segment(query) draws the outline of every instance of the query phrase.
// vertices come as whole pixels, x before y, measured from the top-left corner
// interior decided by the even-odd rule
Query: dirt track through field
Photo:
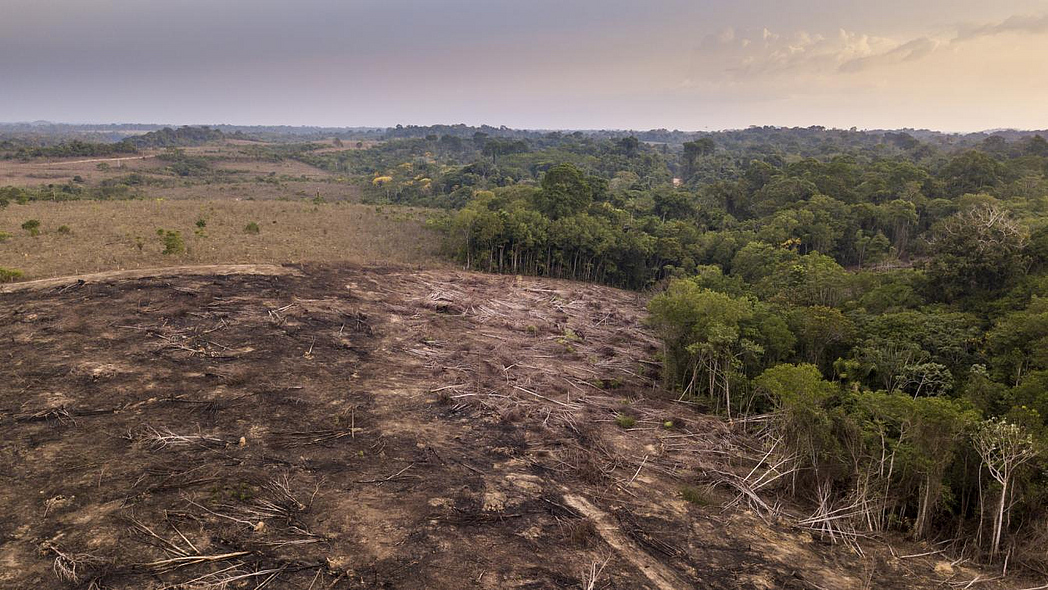
[[[79,160],[58,160],[45,162],[41,162],[25,164],[25,166],[36,167],[43,167],[102,162],[114,162],[134,160],[143,160],[157,157],[156,153],[151,155],[108,158],[85,159]]]

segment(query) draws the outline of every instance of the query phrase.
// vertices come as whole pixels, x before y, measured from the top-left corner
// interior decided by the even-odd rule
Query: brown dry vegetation
[[[105,179],[117,177],[131,173],[162,169],[166,164],[155,157],[158,152],[153,151],[129,156],[118,156],[102,158],[72,158],[57,160],[34,159],[29,161],[15,160],[0,160],[0,186],[36,186],[70,181],[77,174],[89,182],[99,182]],[[104,172],[97,168],[103,161],[112,167]]]
[[[308,202],[210,200],[136,200],[110,201],[33,202],[0,209],[0,230],[13,236],[0,244],[0,268],[21,269],[28,279],[122,269],[209,263],[287,263],[308,261],[391,262],[432,266],[439,263],[436,256],[438,240],[434,232],[424,227],[425,209],[385,208],[345,203],[326,203],[318,206]],[[161,255],[164,246],[156,233],[158,228],[180,232],[187,249],[184,255]],[[41,235],[33,237],[19,227],[29,218],[41,221]],[[245,234],[244,227],[253,220],[262,228],[258,235]],[[196,220],[205,219],[204,236],[197,235]],[[56,230],[65,224],[72,232],[64,235]]]
[[[246,148],[266,144],[229,142],[182,148],[184,154],[210,158],[209,166],[215,174],[196,177],[181,177],[173,175],[167,168],[170,163],[156,157],[164,150],[145,150],[136,155],[95,158],[82,158],[14,160],[0,160],[0,186],[36,187],[69,183],[78,175],[86,188],[97,186],[106,181],[119,181],[134,172],[151,183],[133,187],[136,194],[152,198],[179,199],[211,199],[234,198],[257,200],[311,198],[319,196],[327,201],[360,201],[360,188],[348,179],[294,160],[277,161],[261,159],[249,152]],[[318,152],[355,149],[348,144],[343,148],[321,148]],[[98,169],[104,163],[108,168]]]
[[[269,588],[904,588],[962,587],[983,574],[927,556],[903,558],[935,549],[863,540],[866,556],[744,509],[719,473],[747,473],[752,444],[721,421],[666,398],[656,389],[656,341],[642,326],[643,296],[579,283],[431,270],[307,266],[265,276],[222,269],[217,276],[108,277],[43,284],[0,295],[0,564],[0,586],[14,588]]]

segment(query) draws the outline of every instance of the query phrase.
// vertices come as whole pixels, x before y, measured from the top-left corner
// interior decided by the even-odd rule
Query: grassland
[[[195,264],[232,263],[298,263],[315,261],[410,264],[432,266],[440,264],[437,255],[439,238],[423,224],[428,212],[422,209],[386,208],[349,203],[327,203],[316,205],[311,202],[182,199],[178,200],[32,202],[24,205],[13,204],[0,211],[0,231],[12,235],[0,244],[0,267],[18,269],[29,279],[114,270]],[[156,230],[179,232],[185,245],[185,253],[164,255],[164,243]],[[40,220],[40,235],[32,236],[20,226],[29,219]],[[253,221],[261,228],[258,234],[247,233],[244,228]],[[204,228],[196,226],[202,219]]]

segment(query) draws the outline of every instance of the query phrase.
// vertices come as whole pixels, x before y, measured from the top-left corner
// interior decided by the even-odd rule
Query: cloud
[[[858,64],[865,59],[871,59],[869,65],[874,65],[879,61],[887,63],[920,57],[927,49],[917,43],[905,48],[891,39],[841,29],[834,35],[825,35],[801,30],[790,33],[778,32],[766,28],[753,31],[724,30],[703,39],[696,53],[695,64],[702,77],[718,77],[741,81],[757,78],[793,78],[811,75],[817,76],[834,74],[847,64]]]
[[[1048,33],[1048,14],[1040,15],[1014,15],[1003,21],[993,24],[969,25],[961,27],[953,42],[961,42],[973,40],[978,38],[1010,33],[1043,34]]]
[[[839,70],[846,73],[854,73],[863,71],[873,68],[902,63],[916,61],[932,53],[938,47],[939,42],[927,37],[920,37],[907,42],[887,51],[849,60],[840,65]]]
[[[835,35],[823,35],[802,30],[791,32],[776,31],[766,28],[747,31],[731,28],[709,35],[699,44],[692,79],[719,78],[738,83],[746,82],[756,77],[767,79],[790,79],[831,76],[835,74],[854,74],[887,68],[924,59],[950,43],[958,43],[1001,34],[1048,34],[1048,14],[1038,15],[1015,15],[998,22],[958,26],[952,30],[927,34],[908,39],[889,38],[842,29]]]

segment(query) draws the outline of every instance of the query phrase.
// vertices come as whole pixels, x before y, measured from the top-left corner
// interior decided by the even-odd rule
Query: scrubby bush
[[[258,223],[252,221],[247,224],[244,229],[244,232],[248,234],[256,235],[260,233],[260,227]]]
[[[40,221],[35,219],[31,219],[26,221],[21,225],[21,229],[27,231],[31,236],[35,236],[39,235]]]
[[[0,284],[15,281],[23,276],[23,272],[13,269],[9,269],[0,267]]]
[[[0,232],[0,243],[2,243],[11,238],[13,236],[9,233],[5,232]]]
[[[62,235],[70,235],[72,232],[71,228],[67,225],[62,225],[57,228],[57,233],[61,234]]]
[[[162,252],[163,255],[180,255],[185,253],[185,244],[180,232],[160,229],[156,232],[161,238],[164,248]]]

